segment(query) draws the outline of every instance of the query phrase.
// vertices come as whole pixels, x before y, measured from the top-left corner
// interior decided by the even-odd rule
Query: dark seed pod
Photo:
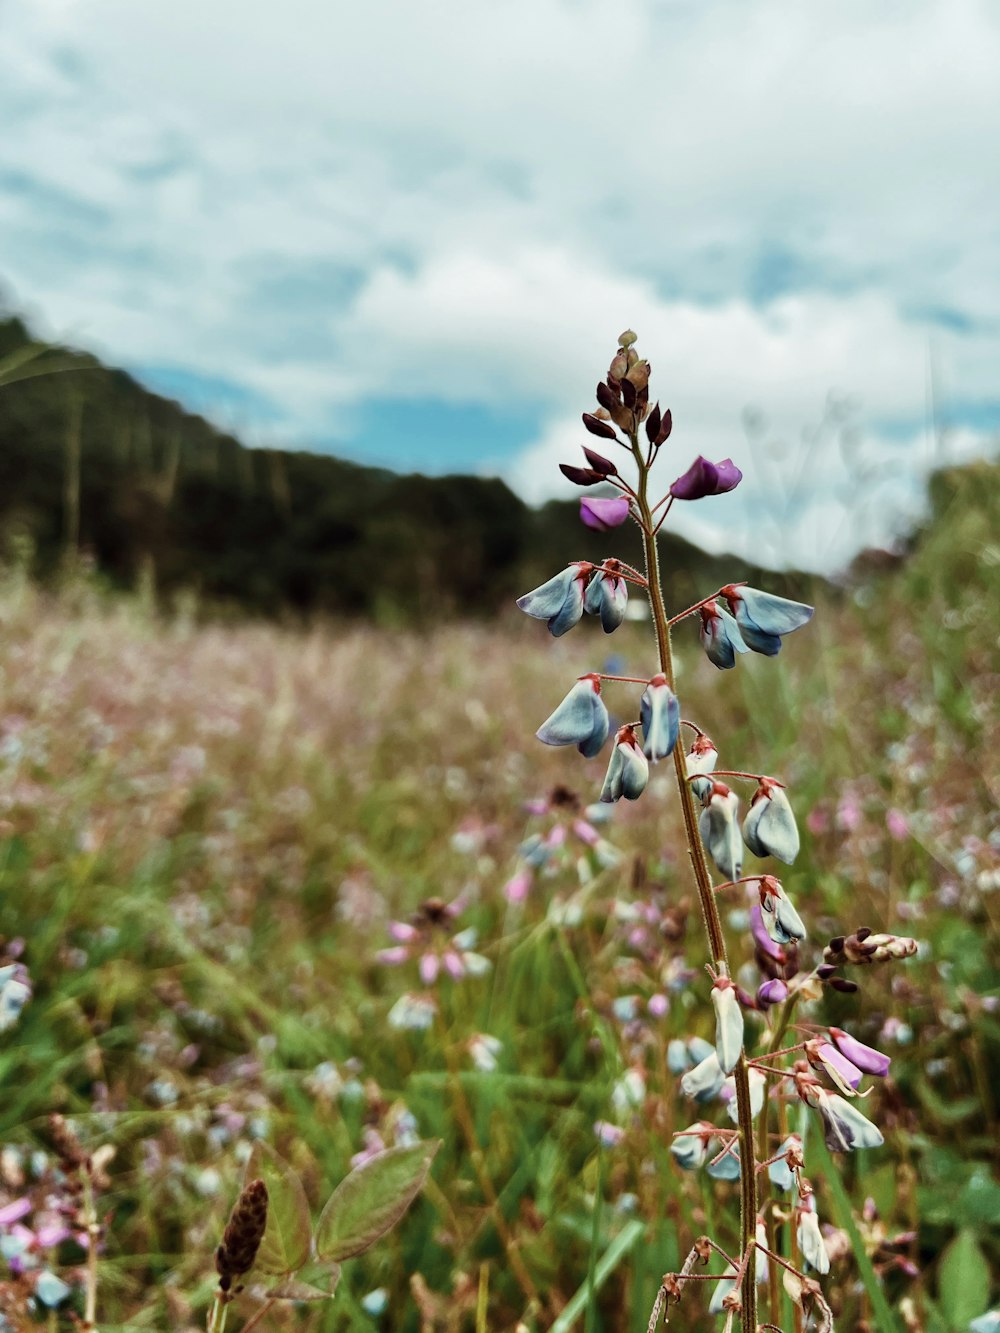
[[[590,433],[601,438],[614,440],[618,439],[614,429],[606,422],[589,413],[582,413],[583,424]]]
[[[600,482],[604,479],[604,474],[593,469],[582,468],[560,463],[559,467],[564,476],[573,483],[580,486],[590,486]]]
[[[583,450],[588,462],[593,469],[605,476],[613,476],[618,475],[617,469],[614,463],[610,460],[605,458],[595,451],[583,446]]]
[[[836,976],[829,978],[829,984],[833,989],[846,994],[856,993],[859,989],[858,983],[848,979]]]
[[[597,385],[596,396],[601,407],[611,413],[621,406],[621,393],[614,391],[607,383],[601,382]]]
[[[661,426],[661,414],[659,405],[657,402],[649,413],[646,419],[645,426],[648,441],[652,444],[655,443]]]
[[[219,1285],[222,1292],[229,1292],[233,1283],[252,1269],[266,1228],[268,1197],[266,1185],[262,1179],[254,1179],[244,1187],[234,1206],[215,1256],[215,1265],[220,1278]]]
[[[668,408],[663,414],[659,430],[654,443],[658,446],[662,445],[669,437],[672,429],[672,413]]]

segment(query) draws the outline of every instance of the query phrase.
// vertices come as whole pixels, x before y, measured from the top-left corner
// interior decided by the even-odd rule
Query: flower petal
[[[598,531],[607,531],[624,523],[629,516],[630,502],[627,497],[586,497],[580,500],[580,517],[584,525]]]

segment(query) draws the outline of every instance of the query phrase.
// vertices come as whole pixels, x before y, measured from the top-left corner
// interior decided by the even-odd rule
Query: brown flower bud
[[[583,424],[590,433],[601,438],[613,440],[617,440],[617,435],[614,429],[605,421],[589,413],[582,413]]]
[[[233,1283],[252,1269],[266,1228],[268,1200],[268,1192],[263,1179],[254,1179],[244,1187],[233,1208],[215,1257],[216,1268],[220,1278],[219,1285],[223,1292],[229,1292]]]
[[[609,368],[609,380],[614,380],[619,382],[623,380],[628,370],[628,361],[625,352],[620,352],[613,359]]]
[[[50,1136],[63,1168],[67,1174],[87,1167],[89,1159],[87,1154],[83,1149],[74,1130],[61,1114],[51,1114],[48,1121]]]
[[[583,451],[590,466],[604,476],[614,476],[618,475],[617,469],[614,463],[588,447],[584,446]]]
[[[661,414],[658,402],[649,413],[646,419],[645,426],[648,441],[652,444],[655,442],[660,429],[661,421]]]
[[[559,468],[565,477],[573,483],[580,486],[590,486],[604,480],[604,474],[590,468],[583,468],[565,464],[559,464]]]
[[[672,429],[672,414],[669,408],[663,414],[658,434],[654,442],[657,446],[661,446],[668,439]]]

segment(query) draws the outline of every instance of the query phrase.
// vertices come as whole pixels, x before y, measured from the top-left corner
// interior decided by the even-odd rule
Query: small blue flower
[[[704,1165],[707,1155],[708,1142],[715,1127],[706,1121],[697,1121],[685,1131],[673,1137],[670,1152],[682,1170],[696,1170]]]
[[[813,607],[745,586],[729,585],[721,590],[736,621],[745,643],[752,650],[765,655],[775,656],[781,649],[781,637],[806,624],[815,612]]]
[[[681,1039],[675,1038],[670,1040],[668,1044],[666,1061],[668,1070],[675,1075],[682,1074],[690,1067],[692,1062],[688,1052],[687,1044]]]
[[[725,1076],[720,1065],[717,1054],[714,1049],[700,1063],[683,1075],[680,1086],[683,1094],[700,1102],[708,1101],[717,1096],[725,1080]]]
[[[46,1268],[39,1274],[35,1286],[35,1296],[43,1305],[50,1309],[59,1305],[71,1295],[72,1288],[61,1279]]]
[[[601,685],[599,675],[588,673],[579,679],[556,709],[535,733],[543,743],[556,746],[574,744],[587,759],[598,755],[606,740],[609,732],[609,717],[601,695]]]
[[[823,1121],[826,1147],[832,1151],[850,1151],[857,1148],[874,1148],[882,1145],[885,1139],[877,1126],[867,1119],[857,1107],[837,1094],[828,1092],[817,1084],[811,1084],[802,1093],[807,1103],[818,1110]]]
[[[768,1175],[771,1182],[777,1188],[788,1191],[794,1187],[795,1179],[786,1155],[790,1149],[800,1157],[802,1150],[801,1140],[798,1135],[791,1135],[783,1143],[777,1155],[777,1159],[768,1166]]]
[[[793,863],[800,849],[800,839],[793,811],[781,785],[769,778],[762,777],[743,825],[743,836],[748,848],[758,857],[774,856],[788,865]]]
[[[599,616],[605,633],[611,633],[620,626],[625,616],[628,600],[628,589],[626,581],[616,572],[620,567],[618,560],[609,559],[604,562],[606,568],[595,573],[588,584],[584,600],[584,608],[587,613]]]
[[[703,808],[699,817],[699,829],[704,845],[711,855],[719,871],[729,880],[737,880],[741,875],[743,845],[737,818],[739,802],[737,795],[723,783],[714,779],[703,800]]]
[[[711,997],[716,1014],[716,1042],[715,1049],[723,1072],[728,1075],[734,1070],[743,1047],[744,1031],[744,1018],[735,987],[729,979],[720,977],[713,985]]]
[[[716,1285],[711,1298],[708,1311],[710,1315],[720,1315],[726,1313],[728,1307],[726,1303],[728,1298],[738,1296],[736,1280],[737,1270],[733,1265],[727,1265],[726,1274]]]
[[[580,621],[584,612],[585,585],[594,567],[588,562],[574,562],[558,574],[537,588],[517,599],[517,606],[529,616],[545,620],[552,635],[559,638]]]
[[[645,790],[649,775],[648,762],[637,740],[634,727],[627,725],[618,730],[600,800],[606,803],[612,803],[624,797],[628,800],[636,800]]]
[[[644,739],[643,751],[647,759],[655,763],[671,754],[678,738],[680,719],[679,703],[676,696],[668,685],[664,674],[659,673],[650,680],[640,700],[640,716]]]
[[[768,936],[775,943],[782,946],[806,939],[806,932],[803,922],[784,890],[780,882],[773,876],[763,876],[759,882],[761,917]]]
[[[718,750],[708,736],[702,733],[697,736],[686,756],[686,767],[688,774],[712,774],[718,762]],[[711,782],[706,778],[697,778],[690,784],[696,798],[700,800],[711,787]]]
[[[734,668],[737,653],[743,654],[749,651],[735,618],[714,602],[699,608],[702,622],[700,633],[701,642],[710,661],[721,670]]]

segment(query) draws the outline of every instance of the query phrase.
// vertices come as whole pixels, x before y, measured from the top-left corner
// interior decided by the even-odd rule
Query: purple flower
[[[831,1039],[837,1048],[851,1063],[864,1073],[878,1077],[884,1077],[888,1074],[891,1062],[889,1057],[881,1052],[858,1041],[842,1029],[831,1027],[829,1031]]]
[[[757,990],[756,997],[758,1004],[765,1008],[785,1001],[788,995],[788,988],[785,982],[779,978],[775,978],[762,983]]]
[[[608,559],[605,563],[606,569],[595,572],[588,585],[584,600],[584,608],[587,613],[599,616],[605,633],[612,633],[623,621],[628,601],[628,586],[620,574],[620,563],[614,559]]]
[[[584,612],[584,594],[587,581],[594,567],[588,562],[573,562],[558,574],[537,588],[517,599],[516,605],[529,616],[546,620],[548,628],[554,637],[560,637],[580,621]]]
[[[600,677],[590,672],[579,679],[556,709],[535,733],[543,743],[554,746],[575,744],[585,758],[593,758],[603,747],[609,733],[609,720],[607,710],[601,697]]]
[[[772,937],[766,924],[760,902],[756,902],[750,909],[750,919],[751,931],[756,947],[764,957],[782,965],[787,961],[787,956],[783,948]]]
[[[807,623],[812,617],[815,608],[745,586],[728,585],[721,590],[738,625],[744,641],[749,648],[764,655],[775,655],[781,650],[781,637]]]
[[[649,771],[648,762],[637,740],[634,727],[627,725],[618,730],[604,785],[599,800],[606,803],[616,802],[624,796],[626,800],[636,800],[644,791],[648,781]]]
[[[729,458],[713,464],[700,455],[683,475],[672,483],[669,492],[673,498],[683,500],[694,500],[731,491],[742,481],[742,473]]]
[[[862,1072],[831,1043],[818,1039],[806,1042],[805,1051],[810,1064],[815,1068],[827,1073],[839,1090],[847,1096],[853,1096],[863,1077]]]
[[[640,716],[644,739],[643,749],[646,758],[655,763],[671,754],[678,738],[680,718],[679,703],[676,696],[668,685],[664,674],[659,673],[650,680],[640,700]]]
[[[800,848],[799,836],[793,812],[781,785],[769,778],[762,776],[743,825],[743,836],[748,848],[758,857],[774,856],[787,864],[793,863]]]
[[[721,670],[734,668],[737,653],[743,654],[749,651],[735,619],[726,611],[714,602],[699,608],[702,622],[700,633],[701,642],[710,661]]]
[[[583,497],[580,502],[580,517],[585,526],[601,532],[606,532],[624,523],[629,516],[630,502],[627,497]]]
[[[858,1108],[837,1094],[828,1092],[815,1081],[799,1081],[800,1094],[807,1104],[818,1110],[823,1121],[826,1147],[832,1151],[850,1151],[856,1148],[872,1148],[881,1146],[884,1141],[881,1131],[861,1113]]]

